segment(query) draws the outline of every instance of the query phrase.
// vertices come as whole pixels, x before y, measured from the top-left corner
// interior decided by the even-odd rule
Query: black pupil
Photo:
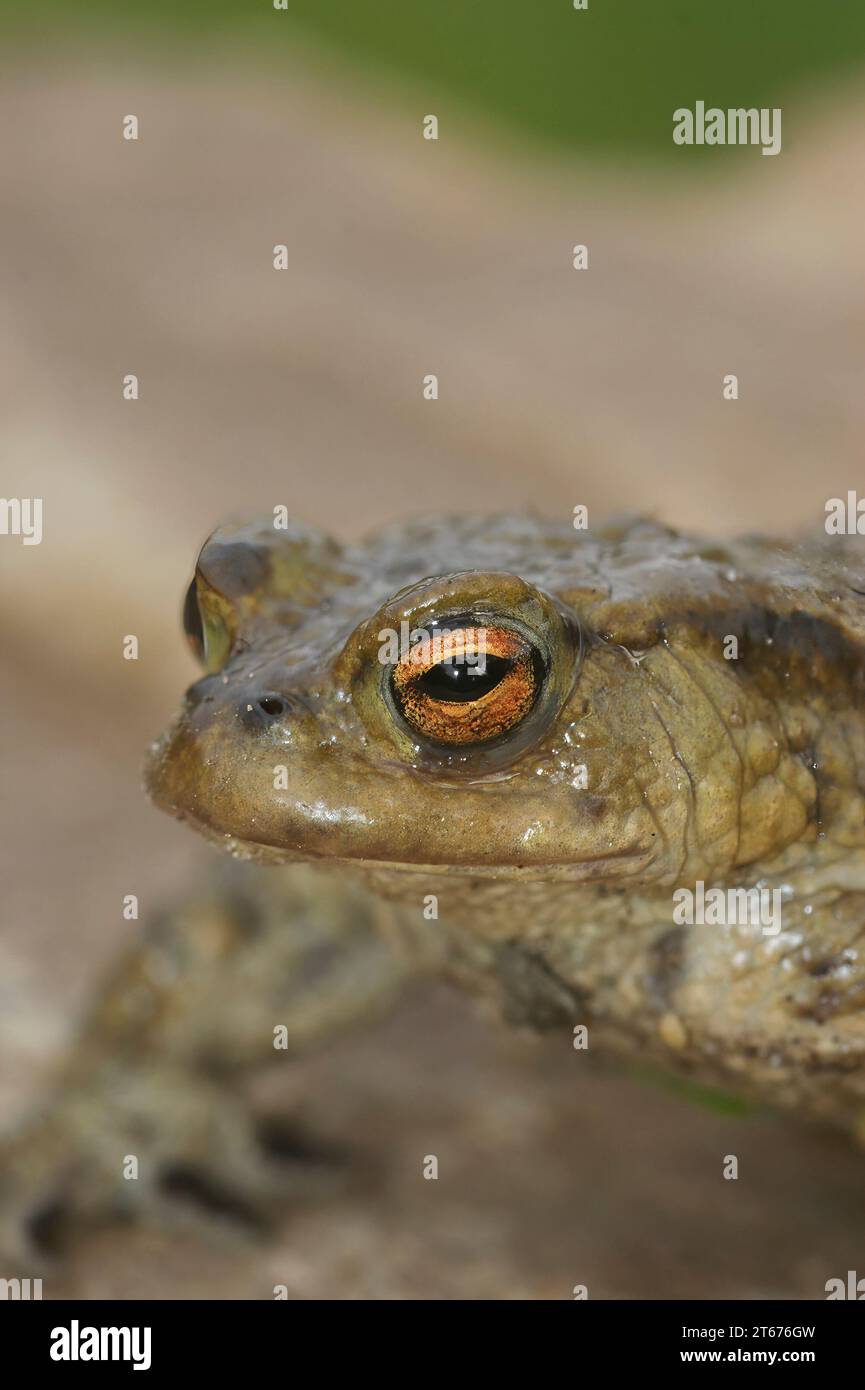
[[[433,699],[446,702],[460,702],[478,699],[497,686],[511,668],[512,663],[509,659],[488,655],[475,662],[455,659],[442,662],[434,666],[418,680],[419,688]]]

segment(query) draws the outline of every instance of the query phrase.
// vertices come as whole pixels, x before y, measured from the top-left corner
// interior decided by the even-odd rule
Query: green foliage
[[[458,102],[499,126],[553,147],[608,158],[674,158],[691,163],[707,156],[705,149],[676,149],[671,142],[672,111],[700,99],[717,106],[784,106],[812,82],[859,70],[865,61],[865,4],[857,0],[647,0],[590,0],[587,11],[575,11],[572,0],[290,0],[288,11],[274,11],[272,0],[74,0],[0,0],[0,32],[7,38],[13,29],[47,43],[71,28],[103,37],[148,32],[163,50],[188,44],[207,48],[215,37],[260,53],[273,62],[303,34],[375,75],[389,71],[414,93],[424,109],[445,118]],[[795,134],[785,106],[785,148]]]

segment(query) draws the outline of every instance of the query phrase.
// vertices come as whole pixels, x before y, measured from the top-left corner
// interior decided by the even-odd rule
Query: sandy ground
[[[208,63],[181,71],[110,53],[18,62],[0,83],[0,118],[9,161],[0,189],[3,494],[45,497],[45,540],[38,548],[0,540],[4,795],[0,823],[0,1108],[8,1120],[33,1092],[100,969],[130,929],[119,914],[122,894],[137,891],[146,910],[207,871],[211,852],[147,806],[139,788],[140,754],[193,674],[178,631],[178,602],[199,542],[223,516],[286,503],[297,516],[344,534],[425,509],[643,510],[706,531],[819,525],[825,499],[861,482],[863,316],[861,102],[853,97],[804,124],[790,149],[729,181],[651,188],[480,148],[450,122],[437,146],[419,139],[421,107],[385,106],[301,66],[279,78]],[[293,1078],[315,1127],[358,1149],[363,1178],[332,1203],[289,1214],[272,1247],[206,1246],[158,1232],[105,1233],[82,1244],[45,1293],[121,1297],[269,1297],[276,1282],[298,1297],[567,1297],[578,1282],[594,1297],[821,1296],[825,1280],[860,1265],[865,1214],[861,1158],[836,1138],[765,1117],[734,1123],[620,1078],[586,1073],[562,1044],[535,1046],[485,1030],[462,1002],[433,989],[373,1033],[311,1062]],[[119,138],[126,112],[142,119],[138,144]],[[140,401],[121,400],[124,373],[140,375]],[[420,1158],[439,1154],[440,1181],[422,1181]],[[722,1157],[740,1155],[739,1183],[721,1180]],[[570,268],[574,243],[589,244],[589,272]],[[140,636],[140,661],[120,659],[125,633]],[[739,374],[741,399],[722,401],[724,373]],[[441,399],[425,403],[420,379],[438,373]],[[272,270],[272,246],[289,245],[289,270]]]

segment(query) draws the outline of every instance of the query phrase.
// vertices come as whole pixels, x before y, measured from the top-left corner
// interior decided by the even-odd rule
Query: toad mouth
[[[365,871],[474,879],[505,879],[529,881],[613,882],[636,877],[647,871],[656,860],[656,846],[633,846],[580,860],[540,863],[486,863],[420,862],[372,858],[356,855],[341,855],[296,848],[243,838],[218,829],[187,811],[175,812],[177,819],[186,821],[199,833],[235,858],[269,865],[308,864],[361,869]]]

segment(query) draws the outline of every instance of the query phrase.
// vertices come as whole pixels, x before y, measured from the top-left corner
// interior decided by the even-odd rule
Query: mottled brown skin
[[[356,868],[378,889],[417,906],[431,890],[440,896],[440,916],[427,932],[449,938],[456,969],[488,988],[501,947],[539,974],[540,1008],[548,1018],[550,992],[560,999],[559,1021],[588,1022],[599,1043],[657,1058],[781,1103],[849,1118],[865,1107],[865,570],[860,542],[831,536],[811,548],[755,540],[714,547],[641,520],[591,533],[529,519],[447,518],[393,529],[349,549],[305,532],[281,533],[267,523],[217,532],[198,561],[198,594],[212,597],[231,633],[232,654],[193,688],[176,726],[150,756],[148,783],[157,802],[241,854],[267,861],[305,860]],[[538,646],[548,667],[546,687],[526,718],[495,741],[451,748],[427,743],[402,725],[388,697],[388,671],[377,659],[380,632],[403,621],[417,629],[466,613],[479,624],[516,623]],[[708,885],[781,887],[784,930],[768,937],[758,927],[674,926],[671,890],[700,880]],[[271,691],[287,702],[284,715],[261,718],[255,700]],[[273,765],[285,765],[287,786],[274,790]],[[730,635],[738,640],[737,660],[723,655]],[[532,1023],[531,1000],[520,1011]]]
[[[154,1138],[134,1140],[149,1158],[150,1185],[135,1190],[142,1208],[165,1196],[167,1167],[254,1208],[256,1198],[286,1183],[260,1160],[251,1121],[234,1149],[214,1136],[238,1131],[236,1089],[221,1111],[225,1077],[265,1059],[285,1012],[300,1021],[297,1050],[374,1011],[417,971],[439,970],[488,999],[509,1020],[535,1029],[589,1027],[589,1049],[669,1067],[711,1084],[855,1127],[865,1112],[865,573],[861,540],[825,536],[811,547],[753,539],[717,547],[640,520],[586,533],[537,519],[454,517],[391,528],[354,547],[266,521],[220,529],[203,548],[185,619],[207,665],[172,729],[150,750],[146,781],[155,801],[238,857],[272,865],[314,865],[258,875],[269,907],[209,908],[197,953],[179,913],[125,965],[95,1008],[65,1079],[64,1103],[39,1139],[24,1142],[12,1187],[29,1216],[56,1186],[57,1149],[80,1149],[94,1112],[103,1113],[102,1188],[59,1184],[72,1206],[103,1209],[127,1122],[146,1111]],[[499,632],[497,650],[523,652],[517,685],[459,726],[502,731],[477,743],[425,739],[406,721],[392,667],[380,660],[381,632],[457,622]],[[781,888],[784,928],[775,936],[753,926],[675,925],[672,892],[700,881],[713,886]],[[118,1071],[135,1077],[128,1114],[115,1118]],[[430,728],[447,732],[451,715],[437,706]],[[430,893],[438,898],[438,917],[423,912]]]

